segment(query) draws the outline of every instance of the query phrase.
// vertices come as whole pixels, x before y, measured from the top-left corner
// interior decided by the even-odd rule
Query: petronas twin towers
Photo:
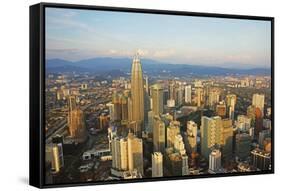
[[[138,54],[136,54],[133,60],[131,74],[131,86],[132,106],[132,120],[136,122],[137,128],[137,132],[135,133],[139,134],[141,133],[141,129],[144,124],[144,88],[143,79],[142,68],[140,60]]]

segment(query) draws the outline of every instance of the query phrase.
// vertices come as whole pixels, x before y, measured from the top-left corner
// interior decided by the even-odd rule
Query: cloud
[[[69,10],[67,11],[63,11],[60,9],[47,9],[47,11],[46,16],[47,14],[46,20],[47,28],[50,30],[54,29],[57,30],[61,30],[65,31],[70,30],[70,31],[74,29],[76,30],[88,32],[94,32],[94,28],[91,26],[87,24],[82,22],[81,20],[76,20],[77,12]]]
[[[175,50],[171,49],[166,49],[168,50],[160,50],[154,51],[154,53],[152,55],[153,57],[158,58],[166,58],[175,56],[175,52],[176,54]]]

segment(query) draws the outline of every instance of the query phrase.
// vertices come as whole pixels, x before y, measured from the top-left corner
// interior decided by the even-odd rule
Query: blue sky
[[[47,59],[56,58],[64,59],[74,61],[97,57],[132,57],[136,51],[140,52],[141,57],[179,64],[191,64],[227,67],[242,67],[246,68],[263,67],[270,67],[271,38],[270,21],[261,21],[215,18],[183,16],[159,15],[154,14],[111,12],[87,10],[54,8],[46,8],[46,51]]]

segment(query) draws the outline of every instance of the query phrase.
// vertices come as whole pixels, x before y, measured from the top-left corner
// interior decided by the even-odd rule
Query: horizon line
[[[150,58],[146,58],[142,57],[144,58],[139,58],[141,59],[154,61],[159,62],[164,65],[186,65],[193,66],[214,67],[226,69],[237,69],[232,66],[226,67],[219,65],[209,65],[201,63],[183,63],[173,62],[167,61],[167,62]],[[45,58],[46,62],[48,60],[61,60],[73,63],[81,62],[82,61],[95,59],[102,58],[121,59],[133,59],[133,55],[132,57],[120,56],[113,57],[107,56],[102,56],[98,57],[94,57],[77,60],[70,60],[62,58],[57,58],[59,57],[53,58]],[[247,65],[244,67],[240,67],[239,69],[247,70],[254,69],[271,69],[271,68],[272,63],[269,67],[263,66],[255,66],[251,67],[248,65]],[[227,63],[221,63],[224,64],[239,64],[244,65],[243,63],[233,62],[229,62]]]

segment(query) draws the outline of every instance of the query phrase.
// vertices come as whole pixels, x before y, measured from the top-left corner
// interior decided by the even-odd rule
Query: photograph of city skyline
[[[271,42],[271,21],[262,20],[157,14],[46,7],[45,12],[45,150],[44,176],[46,185],[94,182],[109,182],[136,179],[156,179],[178,177],[188,177],[255,173],[272,172],[272,131]]]

